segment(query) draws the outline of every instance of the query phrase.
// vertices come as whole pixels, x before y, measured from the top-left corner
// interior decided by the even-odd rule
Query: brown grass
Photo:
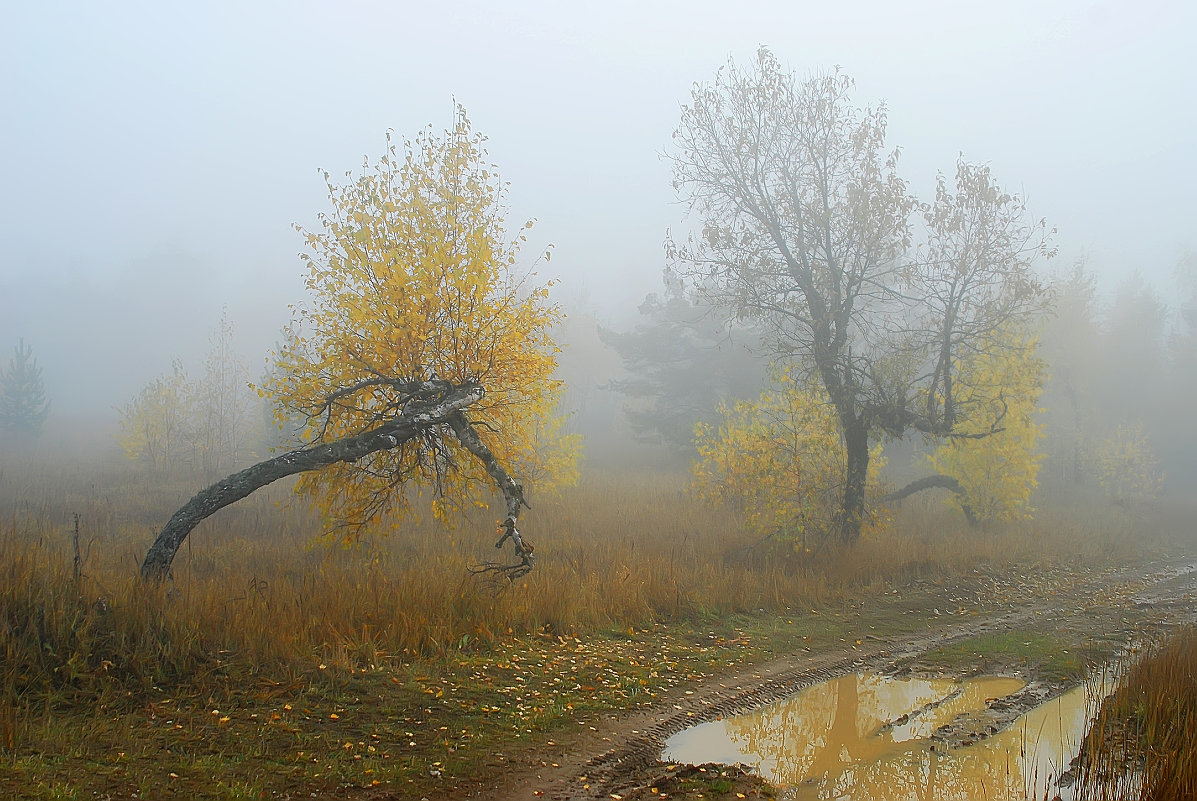
[[[1117,689],[1102,704],[1086,738],[1078,764],[1078,778],[1085,798],[1154,801],[1197,799],[1197,627],[1190,626],[1180,630],[1163,643],[1148,647],[1123,677]]]
[[[136,577],[139,560],[162,522],[204,483],[194,476],[147,476],[122,463],[0,466],[0,792],[33,798],[160,796],[165,775],[181,797],[237,798],[381,784],[418,793],[436,784],[430,769],[455,777],[487,774],[490,755],[512,744],[579,725],[583,716],[652,702],[670,687],[800,647],[836,647],[853,633],[845,621],[869,604],[882,611],[869,622],[893,632],[925,625],[945,586],[972,572],[1062,575],[1083,564],[1123,563],[1135,557],[1124,534],[1133,521],[1102,510],[1091,520],[1044,512],[1035,523],[972,530],[936,498],[909,499],[889,532],[845,549],[805,553],[767,544],[754,548],[733,511],[697,506],[685,492],[685,476],[656,472],[586,473],[581,486],[556,497],[535,497],[520,526],[537,546],[537,570],[500,592],[470,576],[469,566],[494,557],[494,513],[483,509],[454,527],[413,521],[394,536],[347,549],[313,546],[320,523],[285,485],[272,487],[214,516],[195,531],[176,561],[170,587],[146,587]],[[73,544],[75,514],[79,519],[79,575],[76,579]],[[915,592],[888,593],[917,579]]]
[[[0,620],[4,652],[0,673],[0,701],[26,705],[34,698],[74,703],[118,686],[125,693],[181,682],[201,686],[209,678],[235,673],[287,677],[321,664],[356,670],[388,659],[428,659],[457,651],[484,648],[505,637],[546,630],[574,633],[678,619],[807,608],[840,602],[921,576],[958,574],[984,563],[996,566],[1076,557],[1077,551],[1111,549],[1112,537],[1094,537],[1082,523],[1046,520],[993,531],[971,530],[935,500],[909,503],[891,531],[846,550],[800,555],[768,544],[752,548],[732,511],[707,508],[689,499],[682,475],[591,474],[578,488],[539,501],[523,521],[526,535],[538,545],[538,566],[531,575],[500,591],[470,576],[468,566],[493,557],[493,514],[483,511],[449,529],[429,520],[412,522],[398,535],[346,549],[312,545],[320,523],[284,486],[272,487],[215,516],[196,530],[175,561],[173,585],[147,588],[135,578],[138,562],[159,524],[201,483],[195,478],[162,478],[119,467],[57,469],[43,466],[0,473]],[[72,539],[75,514],[79,514],[81,577],[74,579]]]

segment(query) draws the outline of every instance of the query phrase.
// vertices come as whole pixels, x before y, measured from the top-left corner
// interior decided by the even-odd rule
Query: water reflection
[[[797,799],[838,799],[948,801],[955,799],[1044,797],[1048,782],[1077,750],[1085,723],[1087,693],[1081,687],[1026,714],[1006,730],[967,747],[946,752],[931,750],[930,733],[957,715],[984,709],[986,699],[1008,695],[1023,685],[1016,679],[987,678],[957,684],[944,680],[895,679],[859,673],[814,686],[793,697],[735,718],[707,723],[679,733],[668,741],[664,758],[689,763],[719,762],[747,764],[772,783],[790,789],[787,797]],[[910,719],[899,725],[886,726],[908,715]]]

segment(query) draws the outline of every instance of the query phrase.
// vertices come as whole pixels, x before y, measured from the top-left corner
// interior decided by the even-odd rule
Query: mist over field
[[[57,414],[113,420],[112,410],[177,357],[197,363],[224,306],[236,326],[240,350],[257,369],[303,291],[294,222],[309,226],[328,205],[318,167],[338,176],[382,152],[387,129],[402,137],[451,125],[454,101],[464,104],[511,187],[512,220],[536,217],[535,245],[554,244],[554,260],[541,271],[561,280],[555,292],[570,311],[589,311],[605,323],[628,326],[646,292],[660,291],[664,236],[688,227],[663,159],[692,82],[705,80],[730,57],[747,60],[763,42],[800,75],[839,65],[856,80],[859,101],[888,104],[891,143],[902,149],[902,173],[924,192],[938,170],[950,172],[958,153],[990,165],[1001,181],[1027,194],[1032,211],[1059,229],[1056,270],[1083,256],[1106,297],[1136,272],[1176,309],[1172,270],[1194,243],[1193,105],[1185,101],[1195,73],[1184,37],[1195,12],[1182,2],[1151,2],[1132,10],[1113,3],[1013,3],[986,9],[937,4],[851,3],[825,8],[752,2],[731,13],[719,3],[583,4],[568,11],[552,3],[460,4],[441,10],[405,4],[214,4],[184,10],[151,3],[55,3],[21,4],[6,15],[2,58],[4,125],[0,133],[8,189],[0,207],[7,248],[0,260],[0,343],[31,342],[43,366]]]
[[[748,2],[215,2],[192,5],[121,0],[9,4],[0,34],[0,655],[0,796],[20,798],[162,797],[627,798],[775,797],[758,768],[670,764],[666,738],[810,688],[818,710],[739,725],[762,754],[797,735],[770,721],[802,717],[812,762],[774,782],[882,801],[929,796],[942,750],[964,756],[942,772],[988,789],[999,774],[1013,796],[1139,780],[1145,798],[1197,793],[1197,695],[1177,704],[1195,656],[1197,425],[1197,162],[1194,157],[1197,7],[1187,2],[836,3]],[[1067,692],[1089,709],[1039,770],[1010,735]],[[870,688],[915,678],[929,701],[894,691],[895,708],[861,717]],[[964,750],[1004,729],[991,763]],[[865,768],[859,753],[927,760]],[[999,702],[961,677],[997,677]]]

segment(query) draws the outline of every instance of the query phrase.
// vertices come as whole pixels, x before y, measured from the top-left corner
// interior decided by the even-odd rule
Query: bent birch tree
[[[549,284],[533,284],[534,274],[518,275],[515,267],[531,221],[510,237],[505,227],[505,186],[460,107],[454,128],[439,135],[426,128],[414,141],[388,142],[387,153],[339,186],[327,181],[333,211],[320,216],[320,230],[304,231],[310,301],[295,308],[287,339],[274,356],[274,371],[258,390],[275,403],[278,422],[303,420],[298,448],[235,473],[200,492],[176,512],[157,537],[141,567],[145,578],[163,578],[187,534],[205,517],[280,478],[298,474],[297,491],[308,496],[326,519],[329,533],[350,541],[366,531],[397,527],[411,510],[412,489],[432,491],[432,513],[443,518],[458,506],[481,505],[497,490],[506,509],[499,546],[512,539],[517,561],[509,564],[489,563],[482,568],[514,579],[533,568],[532,551],[517,528],[525,490],[512,474],[535,480],[540,489],[575,479],[575,438],[561,434],[557,411],[562,385],[554,376],[558,351],[549,331],[562,315],[548,300]]]

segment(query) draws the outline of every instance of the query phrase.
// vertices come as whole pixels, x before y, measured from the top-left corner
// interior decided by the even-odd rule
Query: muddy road
[[[1018,675],[1028,682],[1028,690],[1003,711],[1005,721],[1076,684],[1077,677],[1055,675],[1045,660],[980,648],[961,665],[959,656],[945,663],[944,653],[969,651],[970,644],[998,634],[1043,635],[1082,651],[1086,662],[1097,662],[1171,626],[1197,620],[1197,560],[1190,557],[1095,573],[1054,572],[996,576],[977,573],[953,583],[911,588],[912,593],[943,601],[937,606],[913,604],[907,612],[930,624],[914,633],[886,636],[870,634],[877,626],[869,607],[850,611],[857,636],[837,648],[803,649],[742,672],[671,690],[649,708],[592,719],[541,744],[492,757],[492,780],[446,787],[429,800],[456,798],[515,799],[543,798],[570,801],[659,797],[662,793],[671,798],[769,797],[768,787],[739,770],[662,764],[657,760],[668,736],[702,722],[733,715],[791,695],[810,685],[853,672],[977,675],[984,674]]]

